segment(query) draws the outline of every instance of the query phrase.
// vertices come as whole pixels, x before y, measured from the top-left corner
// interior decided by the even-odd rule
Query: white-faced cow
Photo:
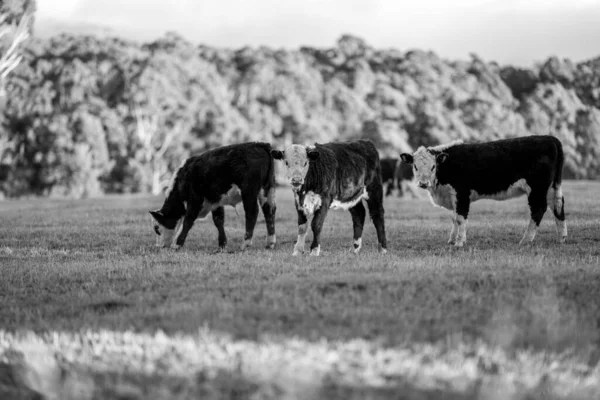
[[[482,143],[464,144],[460,142],[429,148],[421,147],[411,155],[405,153],[400,156],[404,161],[413,165],[416,178],[420,187],[428,190],[433,204],[453,211],[453,225],[448,243],[461,247],[466,243],[466,226],[470,203],[479,199],[503,200],[527,194],[531,219],[520,245],[532,242],[545,212],[550,204],[554,214],[560,243],[564,242],[567,236],[564,208],[564,199],[561,188],[562,172],[564,158],[562,145],[559,140],[551,136],[530,136]]]
[[[320,238],[323,225],[329,209],[341,209],[350,211],[352,218],[354,234],[354,251],[358,253],[362,245],[362,235],[366,213],[362,200],[366,200],[370,214],[376,229],[380,251],[385,253],[387,246],[385,233],[383,199],[383,189],[381,181],[379,155],[373,144],[365,139],[351,142],[319,144],[309,147],[301,145],[292,145],[283,151],[272,150],[273,158],[285,161],[287,176],[294,192],[298,219],[298,237],[292,255],[304,252],[305,238],[307,231],[308,217],[313,216],[311,224],[313,235],[310,254],[318,256],[320,252]]]
[[[270,143],[246,143],[220,147],[187,159],[174,175],[167,190],[164,203],[160,209],[150,212],[154,220],[154,229],[157,236],[157,246],[179,248],[184,244],[188,233],[197,218],[205,219],[210,212],[218,232],[218,244],[221,251],[225,249],[227,242],[224,226],[225,213],[223,207],[229,205],[234,207],[241,202],[244,206],[246,230],[242,250],[252,244],[253,233],[258,215],[258,204],[260,203],[266,222],[268,237],[267,248],[274,248],[276,240],[275,231],[275,175]]]

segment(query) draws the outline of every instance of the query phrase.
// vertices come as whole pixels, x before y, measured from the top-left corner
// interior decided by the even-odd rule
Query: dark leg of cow
[[[224,251],[226,247],[227,243],[227,239],[224,227],[225,215],[224,207],[219,207],[212,211],[212,218],[215,225],[218,231],[218,243],[219,251]]]
[[[381,185],[377,182],[375,182],[367,189],[369,198],[367,199],[367,203],[370,215],[375,227],[379,244],[379,250],[382,254],[387,252],[387,241],[385,231],[383,200],[383,190]]]
[[[190,204],[186,211],[183,221],[181,230],[179,234],[176,233],[175,243],[171,247],[177,249],[184,245],[186,239],[188,234],[194,223],[197,218],[200,211],[200,206],[198,206],[199,202],[195,201],[194,202],[190,202]]]
[[[359,202],[353,207],[349,209],[352,217],[354,237],[354,252],[357,253],[359,252],[362,246],[362,235],[365,221],[366,211],[362,202]]]
[[[398,193],[398,197],[403,197],[404,195],[402,182],[403,181],[399,180],[397,182]]]
[[[539,226],[548,206],[547,199],[547,195],[546,191],[538,188],[532,188],[528,197],[528,201],[530,209],[531,219],[527,229],[519,244],[521,245],[531,243],[535,237]]]
[[[295,195],[295,205],[297,213],[298,221],[298,234],[297,241],[294,247],[292,256],[295,256],[299,254],[304,252],[305,248],[305,239],[307,232],[307,226],[308,222],[307,218],[302,210],[299,210],[299,205],[297,197]]]
[[[274,249],[276,241],[275,228],[275,221],[276,205],[274,199],[274,189],[271,189],[267,196],[266,200],[260,199],[263,214],[264,214],[268,237],[267,240],[267,244],[266,248],[270,249]]]
[[[470,192],[457,192],[456,207],[456,222],[457,232],[456,239],[453,245],[457,247],[462,247],[466,242],[466,230],[470,205]]]
[[[330,204],[330,201],[323,199],[321,206],[314,214],[311,224],[311,228],[313,233],[313,240],[311,244],[311,250],[310,255],[315,256],[319,256],[320,252],[320,239],[322,228],[328,212]]]
[[[252,193],[246,192],[242,194],[242,200],[245,213],[245,226],[246,230],[243,242],[241,246],[241,250],[243,250],[247,247],[252,245],[253,234],[256,223],[258,216],[258,193]]]
[[[394,188],[394,184],[393,180],[389,180],[391,181],[388,181],[385,195],[386,197],[392,194],[392,192]]]

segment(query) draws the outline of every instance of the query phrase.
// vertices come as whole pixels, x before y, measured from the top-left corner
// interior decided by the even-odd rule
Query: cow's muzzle
[[[296,178],[292,178],[290,183],[294,189],[299,189],[302,185],[304,180]]]
[[[427,189],[429,186],[429,182],[427,182],[419,181],[418,184],[419,187],[423,189]]]

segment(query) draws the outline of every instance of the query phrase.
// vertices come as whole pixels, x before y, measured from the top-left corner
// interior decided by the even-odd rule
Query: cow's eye
[[[416,164],[414,167],[415,171],[418,171],[418,167],[417,169]]]
[[[286,167],[290,165],[288,163],[286,160],[285,163]]]
[[[433,171],[435,167],[435,166],[436,165],[432,166],[431,171]]]
[[[305,161],[304,164],[304,166],[307,166],[308,165],[308,161]]]
[[[155,233],[159,236],[161,235],[158,225],[154,225],[154,229]]]

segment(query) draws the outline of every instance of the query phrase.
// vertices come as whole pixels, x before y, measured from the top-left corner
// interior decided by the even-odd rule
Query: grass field
[[[569,237],[565,245],[558,244],[552,215],[548,211],[533,246],[517,247],[529,220],[525,198],[501,202],[481,201],[472,205],[466,247],[458,250],[446,245],[450,224],[448,213],[423,200],[388,198],[385,203],[389,254],[378,255],[374,227],[367,221],[361,254],[353,255],[350,213],[330,211],[324,230],[320,257],[291,257],[297,226],[290,189],[278,191],[277,249],[264,250],[266,231],[261,215],[255,233],[254,247],[240,253],[244,222],[242,207],[227,209],[226,222],[230,253],[216,254],[216,230],[211,221],[198,221],[182,250],[155,249],[148,210],[160,207],[162,199],[146,197],[111,197],[82,201],[36,199],[0,202],[0,398],[32,398],[32,389],[52,399],[248,398],[329,399],[439,399],[600,399],[600,184],[595,182],[567,182],[564,186]]]

